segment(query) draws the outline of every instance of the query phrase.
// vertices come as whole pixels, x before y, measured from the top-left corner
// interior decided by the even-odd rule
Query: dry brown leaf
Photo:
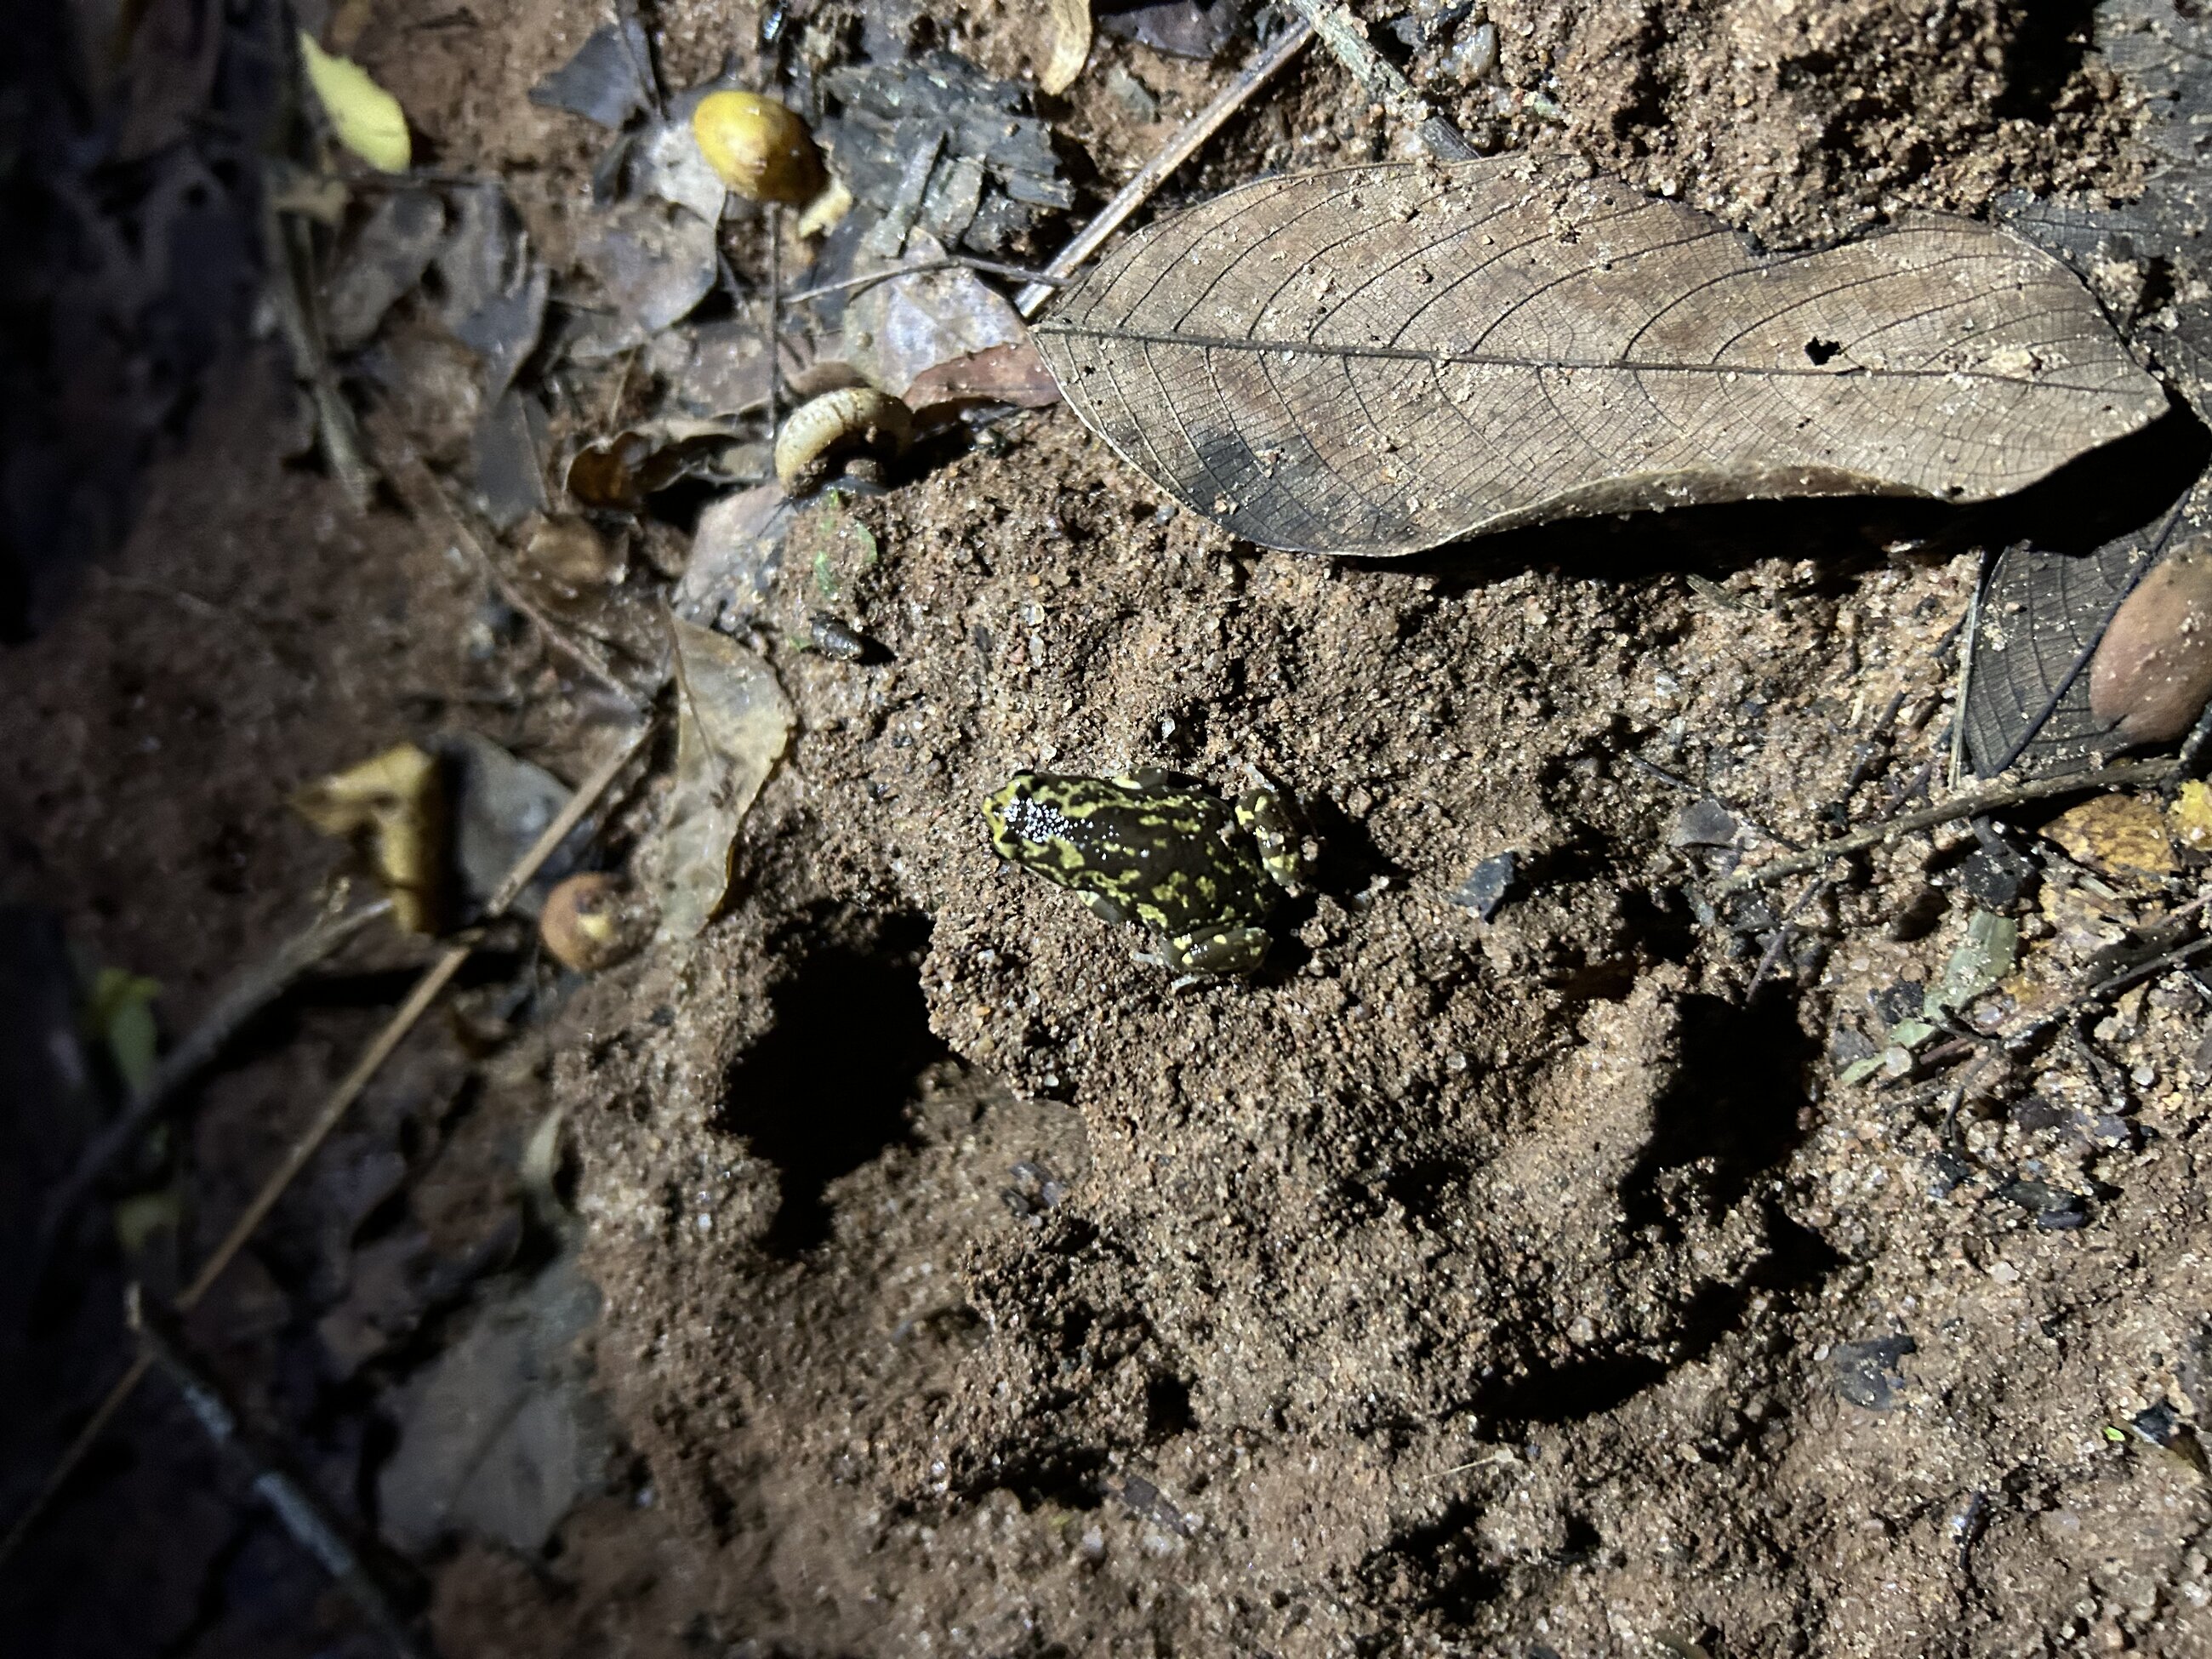
[[[2106,874],[2161,877],[2172,873],[2177,866],[2162,809],[2155,799],[2140,796],[2118,794],[2098,797],[2070,809],[2046,826],[2042,833],[2076,861]]]
[[[1059,401],[1060,392],[1032,342],[1025,341],[1000,345],[934,365],[914,379],[906,390],[905,399],[917,412],[969,402],[1001,403],[1022,408],[1042,408]]]
[[[1303,550],[1394,555],[1555,517],[1749,498],[1865,492],[1983,500],[2016,489],[2164,413],[2164,392],[2126,352],[2088,294],[2060,264],[2009,234],[1978,222],[1922,215],[1863,241],[1802,255],[1761,258],[1719,221],[1609,180],[1578,181],[1516,156],[1450,165],[1378,165],[1258,180],[1137,234],[1066,296],[1035,334],[1071,405],[1123,456],[1192,508],[1260,544]]]
[[[1057,95],[1066,91],[1079,77],[1088,58],[1092,40],[1092,24],[1090,0],[1047,0],[1054,40],[1049,58],[1039,76],[1039,85],[1047,94]]]
[[[647,498],[689,476],[710,470],[733,439],[734,428],[724,422],[673,418],[644,422],[584,445],[571,459],[564,474],[565,488],[576,501],[590,509],[634,511],[642,507]]]
[[[658,837],[642,858],[644,884],[659,906],[662,939],[696,937],[718,910],[727,890],[730,855],[738,829],[787,742],[793,714],[772,670],[759,656],[723,635],[672,616],[670,619],[680,706],[675,772]]]
[[[363,763],[309,784],[294,795],[291,805],[319,832],[362,844],[392,902],[394,921],[404,929],[421,934],[436,932],[442,908],[447,807],[438,761],[412,743],[403,743]]]

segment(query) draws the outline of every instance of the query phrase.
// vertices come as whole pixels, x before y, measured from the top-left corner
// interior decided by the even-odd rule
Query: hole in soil
[[[1109,1460],[1104,1450],[1055,1441],[998,1455],[988,1472],[961,1484],[962,1497],[975,1503],[994,1490],[1012,1492],[1026,1513],[1047,1503],[1068,1510],[1094,1510],[1104,1501],[1101,1479]]]
[[[1155,1443],[1164,1442],[1190,1430],[1195,1425],[1188,1384],[1185,1380],[1167,1373],[1154,1376],[1147,1384],[1146,1397],[1146,1441]]]
[[[1744,1008],[1709,995],[1686,999],[1682,1007],[1682,1050],[1676,1083],[1656,1104],[1653,1138],[1621,1188],[1624,1206],[1632,1228],[1668,1221],[1660,1177],[1667,1171],[1695,1164],[1703,1168],[1698,1184],[1715,1216],[1744,1198],[1757,1174],[1788,1156],[1800,1139],[1799,1114],[1809,1103],[1803,1081],[1819,1046],[1799,1028],[1794,1008],[1781,1001]]]
[[[929,930],[924,919],[908,916],[884,925],[865,943],[830,943],[805,956],[773,994],[775,1024],[769,1033],[738,1060],[730,1075],[720,1126],[746,1139],[756,1153],[777,1165],[781,1201],[763,1243],[773,1255],[794,1257],[827,1240],[832,1216],[824,1189],[834,1180],[870,1162],[908,1137],[907,1109],[922,1072],[951,1054],[932,1032],[916,969]],[[836,936],[835,922],[807,931]]]

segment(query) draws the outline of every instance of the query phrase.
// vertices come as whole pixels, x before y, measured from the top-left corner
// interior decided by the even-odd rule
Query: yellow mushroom
[[[556,885],[548,895],[539,918],[539,936],[548,953],[565,967],[578,972],[597,973],[626,958],[641,946],[651,930],[649,908],[620,877],[605,872],[587,872],[569,877]]]
[[[728,189],[750,200],[787,204],[809,202],[820,192],[826,179],[821,159],[804,119],[780,101],[754,93],[725,90],[708,94],[696,106],[691,119],[692,131],[702,156]]]

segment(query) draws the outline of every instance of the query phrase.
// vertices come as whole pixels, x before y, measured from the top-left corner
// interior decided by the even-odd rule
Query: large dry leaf
[[[1605,179],[1578,182],[1510,157],[1451,165],[1377,165],[1267,179],[1243,186],[1135,236],[1064,299],[1036,335],[1071,405],[1121,453],[1194,509],[1262,545],[1386,556],[1563,516],[1748,498],[1868,492],[1979,500],[2020,489],[2082,452],[2146,425],[2166,408],[2160,386],[2130,358],[2088,295],[2060,264],[2007,233],[1966,220],[1923,216],[1863,241],[1808,254],[1761,258],[1718,221]]]

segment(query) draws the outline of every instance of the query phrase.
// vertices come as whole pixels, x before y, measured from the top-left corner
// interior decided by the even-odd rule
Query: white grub
[[[911,434],[912,416],[904,403],[864,386],[833,391],[802,404],[786,421],[775,442],[774,460],[777,478],[788,495],[802,495],[817,486],[827,477],[833,460],[857,448],[881,455],[895,455],[903,450]]]

